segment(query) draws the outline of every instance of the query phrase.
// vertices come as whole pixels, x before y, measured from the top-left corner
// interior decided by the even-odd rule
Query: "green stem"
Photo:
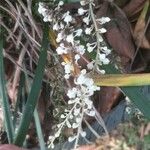
[[[35,75],[31,89],[30,93],[27,100],[26,105],[24,110],[22,119],[16,136],[14,140],[14,144],[19,145],[17,146],[22,146],[26,136],[31,120],[33,116],[34,111],[38,100],[38,98],[40,91],[42,83],[43,76],[47,58],[47,52],[49,40],[48,39],[48,26],[46,23],[46,26],[44,28],[43,39],[42,43],[41,52],[39,59],[39,60],[35,74]]]
[[[36,128],[37,134],[39,139],[40,147],[41,150],[46,150],[45,144],[42,131],[40,123],[39,115],[38,114],[37,109],[35,109],[34,113],[34,117]]]
[[[14,134],[14,129],[12,119],[12,115],[10,109],[8,100],[7,91],[5,85],[6,85],[5,82],[5,74],[4,69],[3,54],[3,42],[2,31],[0,28],[0,99],[1,101],[4,114],[5,122],[5,126],[6,130],[9,143],[12,143],[13,142]]]

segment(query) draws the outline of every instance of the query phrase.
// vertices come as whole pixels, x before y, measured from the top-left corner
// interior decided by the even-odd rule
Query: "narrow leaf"
[[[13,142],[14,132],[13,123],[11,117],[12,119],[12,114],[11,114],[9,105],[7,93],[6,90],[7,92],[5,85],[6,85],[5,82],[5,74],[4,69],[3,54],[3,41],[2,32],[0,28],[0,101],[1,101],[4,114],[5,122],[5,126],[6,130],[9,143],[12,143]]]
[[[146,118],[150,120],[150,97],[146,97],[143,93],[142,94],[141,87],[133,86],[134,87],[129,86],[131,87],[120,87],[120,88],[125,95],[129,97],[129,98],[139,109],[144,115]],[[115,74],[121,73],[118,70],[113,67],[113,65],[108,65],[103,68],[105,69],[107,73],[111,74],[112,73],[117,73]],[[96,85],[96,82],[95,83]]]
[[[39,139],[40,149],[42,150],[46,150],[45,144],[42,131],[39,117],[37,110],[36,108],[34,112],[34,117],[36,128],[37,134]]]
[[[95,85],[102,86],[137,86],[146,85],[150,85],[150,73],[145,73],[141,74],[110,74],[102,75],[96,74],[92,75],[92,77],[94,81],[97,84]]]
[[[40,92],[43,76],[45,67],[47,56],[48,42],[49,44],[48,37],[48,27],[47,24],[44,28],[43,39],[42,43],[41,52],[39,59],[39,60],[35,74],[35,75],[31,89],[31,90],[28,97],[25,108],[24,110],[22,119],[16,136],[14,141],[14,145],[15,144],[19,146],[22,146],[26,136],[31,120],[33,116],[34,110],[37,103],[38,97]]]

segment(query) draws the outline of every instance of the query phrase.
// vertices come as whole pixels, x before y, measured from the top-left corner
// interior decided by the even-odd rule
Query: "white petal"
[[[98,32],[102,33],[106,33],[108,31],[104,28],[102,28],[98,30],[100,31]]]
[[[86,137],[86,132],[84,131],[82,131],[81,134],[82,137]]]
[[[74,39],[73,34],[71,34],[67,36],[66,39],[67,42],[74,44]]]
[[[75,129],[79,127],[79,124],[77,123],[73,123],[72,128]]]
[[[92,30],[92,28],[86,28],[85,30],[85,34],[90,35]]]
[[[73,142],[71,141],[75,140],[76,136],[71,136],[73,137],[69,137],[68,140],[69,142]]]
[[[83,9],[84,8],[79,8],[78,11],[79,16],[80,15],[84,15],[85,11],[86,12],[88,11]]]
[[[79,36],[77,37],[81,36],[81,35],[83,31],[82,29],[79,29],[74,32],[76,32],[75,36]]]
[[[89,25],[90,21],[89,17],[85,17],[84,19],[83,17],[83,22],[87,24],[85,25]]]
[[[64,5],[64,2],[63,1],[59,1],[58,5],[60,6]]]
[[[64,21],[65,22],[68,24],[72,21],[72,16],[71,16],[69,11],[68,11],[63,15]]]

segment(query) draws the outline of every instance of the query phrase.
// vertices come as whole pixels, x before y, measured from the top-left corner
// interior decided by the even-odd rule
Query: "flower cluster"
[[[67,104],[71,106],[70,108],[72,109],[65,109],[65,113],[60,116],[63,121],[57,125],[58,129],[53,136],[50,136],[49,138],[51,142],[49,146],[52,147],[54,146],[53,141],[54,143],[55,138],[59,137],[64,126],[66,126],[69,128],[77,129],[78,127],[80,130],[81,131],[77,133],[79,134],[75,134],[67,139],[69,140],[70,142],[76,139],[81,135],[82,137],[86,136],[86,134],[82,129],[81,125],[84,115],[95,116],[95,112],[93,108],[93,103],[90,98],[90,96],[92,96],[95,91],[100,90],[100,87],[95,86],[93,81],[92,79],[85,76],[86,74],[86,70],[84,69],[80,71],[82,72],[81,73],[74,81],[76,86],[71,89],[68,90],[67,95],[70,98]]]
[[[110,53],[110,51],[105,44],[101,34],[106,33],[106,29],[102,26],[111,20],[107,17],[97,18],[93,12],[93,8],[94,4],[93,0],[81,0],[80,2],[81,6],[78,10],[76,15],[72,17],[72,15],[69,11],[63,12],[63,8],[64,2],[60,0],[57,5],[55,5],[53,9],[48,9],[45,4],[39,2],[39,7],[38,12],[43,16],[43,20],[50,23],[53,29],[57,35],[56,42],[58,43],[58,47],[56,49],[57,54],[63,56],[69,56],[70,60],[68,61],[65,60],[61,63],[64,68],[65,75],[64,76],[69,82],[70,76],[74,76],[74,82],[72,88],[68,90],[67,95],[69,98],[68,103],[68,107],[65,111],[60,117],[61,117],[62,122],[57,125],[57,130],[52,137],[50,135],[50,147],[54,147],[54,140],[59,137],[64,126],[66,126],[69,128],[77,129],[78,132],[74,134],[74,136],[68,138],[69,141],[76,140],[76,147],[78,140],[79,136],[86,136],[86,134],[82,128],[82,122],[85,115],[96,116],[95,111],[91,97],[95,91],[100,90],[100,87],[95,86],[92,78],[87,77],[87,70],[89,70],[95,69],[101,73],[105,73],[105,71],[98,68],[101,65],[110,63],[107,57]],[[96,52],[96,58],[90,62],[87,59],[87,69],[83,69],[79,64],[79,60],[82,58],[86,59],[83,55],[87,52],[89,53]],[[83,26],[77,26],[77,17],[83,22]],[[87,42],[86,40],[87,44],[82,44],[82,36],[83,38],[93,42]],[[85,9],[84,5],[88,5],[90,7],[87,9]],[[76,68],[80,71],[75,72]]]

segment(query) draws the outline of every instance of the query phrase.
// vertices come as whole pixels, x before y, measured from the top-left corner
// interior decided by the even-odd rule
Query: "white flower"
[[[69,121],[67,120],[66,119],[66,124],[68,128],[71,128],[72,127]]]
[[[72,20],[72,16],[71,16],[69,11],[68,11],[63,15],[64,21],[65,22],[67,23],[67,26]]]
[[[81,0],[80,2],[81,6],[85,6],[87,4],[86,0]]]
[[[65,79],[69,79],[70,75],[71,74],[65,74],[64,77]]]
[[[72,67],[72,65],[68,63],[68,64],[65,65],[65,72],[66,74],[71,73]]]
[[[97,21],[101,24],[104,24],[110,21],[110,18],[108,17],[102,17],[96,20]]]
[[[60,23],[60,29],[64,29],[64,24],[62,23]]]
[[[55,147],[53,143],[51,143],[51,148],[54,149],[54,147]]]
[[[92,111],[87,111],[86,114],[92,117],[96,115],[94,114],[96,114],[94,110],[90,110]]]
[[[68,104],[72,104],[76,102],[74,100],[70,100],[69,99]]]
[[[106,59],[106,54],[100,54],[99,52],[99,57],[100,61],[104,61],[102,60]]]
[[[99,52],[99,57],[100,61],[104,64],[108,64],[110,61],[107,57],[106,59],[106,54],[100,54]]]
[[[69,137],[68,140],[69,142],[73,142],[71,141],[75,140],[76,136],[71,136],[73,137]]]
[[[56,49],[58,55],[67,54],[67,49],[65,48],[63,43],[59,44],[61,45]]]
[[[111,50],[106,47],[108,46],[103,46],[105,47],[101,47],[102,51],[107,55],[109,55],[111,52]]]
[[[88,89],[88,95],[91,96],[95,93],[93,92],[96,91],[100,90],[100,87],[98,87],[93,84],[94,85],[89,86]]]
[[[81,72],[81,73],[77,78],[75,82],[75,84],[80,85],[84,84],[86,80],[85,76],[86,72],[86,70],[84,68]]]
[[[82,69],[81,72],[81,74],[85,75],[86,73],[86,69]]]
[[[87,10],[82,9],[84,8],[79,8],[78,11],[79,16],[80,15],[85,15],[83,14],[87,12]]]
[[[102,28],[98,30],[100,31],[98,32],[102,33],[106,33],[108,31],[104,28]]]
[[[68,90],[67,95],[70,99],[75,98],[77,93],[77,89],[75,87],[73,88]]]
[[[74,42],[74,38],[73,34],[69,34],[71,35],[67,35],[66,40],[68,42],[72,44],[73,46]]]
[[[102,61],[104,65],[109,64],[110,60],[107,58],[106,58]]]
[[[74,32],[76,32],[75,36],[79,36],[77,37],[81,36],[82,32],[83,32],[82,29],[79,29]]]
[[[65,119],[65,115],[63,113],[60,117],[63,119],[64,117]]]
[[[82,119],[81,117],[76,117],[76,122],[79,123],[83,120]]]
[[[99,72],[102,74],[105,74],[105,70],[100,70],[99,68]]]
[[[98,54],[99,56],[100,61],[104,64],[108,64],[110,61],[107,57],[106,59],[106,54],[99,54],[101,53]]]
[[[48,16],[44,16],[43,20],[44,22],[48,22],[49,20]]]
[[[68,102],[68,104],[78,103],[80,100],[77,96],[75,99],[70,99]],[[78,90],[77,93],[76,95],[78,95]]]
[[[72,118],[74,117],[71,113],[69,117],[70,119],[74,119]]]
[[[86,137],[86,133],[87,132],[83,131],[80,133],[82,137]]]
[[[89,44],[91,43],[87,43],[86,46],[87,46],[87,50],[89,53],[93,51],[96,46],[96,44],[94,43]]]
[[[87,78],[86,76],[86,80],[87,80],[84,84],[88,87],[89,87],[93,86],[94,82],[92,78]]]
[[[75,108],[77,109],[74,109],[74,115],[77,116],[78,116],[80,112],[80,107],[79,109]]]
[[[44,16],[43,13],[44,15],[47,9],[45,8],[44,7],[43,3],[39,2],[38,12]]]
[[[93,105],[93,103],[89,98],[85,98],[85,100],[84,100],[86,104],[88,109],[91,109]]]
[[[53,136],[49,136],[48,139],[51,140],[55,137]]]
[[[53,30],[57,30],[55,31],[59,30],[60,27],[59,27],[58,23],[55,23],[53,26]]]
[[[87,68],[90,70],[92,70],[94,67],[93,63],[95,62],[93,61],[91,61],[91,62],[87,64]]]
[[[77,62],[80,58],[80,56],[81,55],[77,54],[75,56],[75,63],[77,63]]]
[[[129,114],[131,114],[131,107],[126,107],[125,111]]]
[[[86,23],[86,25],[89,25],[90,21],[89,16],[88,17],[84,17],[83,20],[84,23]]]
[[[59,1],[58,6],[60,6],[64,5],[64,2],[63,1]]]
[[[52,16],[50,15],[47,16],[47,21],[52,22]]]
[[[66,74],[70,74],[73,68],[72,64],[71,63],[67,63],[63,62],[61,63],[64,67],[65,71]]]
[[[90,35],[92,30],[94,29],[90,27],[91,28],[86,28],[85,30],[85,34]]]
[[[75,129],[79,127],[79,124],[77,123],[73,123],[72,128]]]
[[[64,38],[64,34],[65,33],[62,32],[58,33],[56,40],[57,44],[58,43]]]
[[[55,136],[55,138],[59,137],[60,135],[60,131],[57,131],[54,136]]]
[[[78,45],[80,46],[76,46],[76,48],[77,52],[79,52],[82,56],[85,52],[85,47],[82,45]]]
[[[99,69],[99,66],[97,64],[96,69],[100,74],[105,74],[105,70]]]

